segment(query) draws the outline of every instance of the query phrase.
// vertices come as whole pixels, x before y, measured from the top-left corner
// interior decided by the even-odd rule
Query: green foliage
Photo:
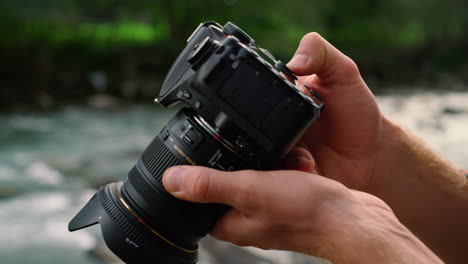
[[[212,20],[222,23],[232,21],[247,31],[259,45],[270,50],[279,59],[287,61],[294,52],[302,36],[311,31],[317,31],[344,53],[356,60],[364,74],[389,83],[401,82],[406,83],[416,80],[436,78],[440,73],[449,73],[468,78],[468,16],[464,15],[468,7],[468,2],[464,0],[298,0],[281,1],[259,0],[42,0],[0,0],[0,54],[10,58],[0,63],[1,70],[8,75],[21,74],[24,68],[37,74],[37,80],[44,80],[42,87],[48,87],[53,83],[82,83],[78,81],[62,81],[74,73],[77,79],[82,80],[87,73],[99,70],[109,73],[115,94],[123,94],[119,84],[130,79],[145,79],[141,82],[127,87],[140,86],[148,81],[148,74],[162,78],[168,67],[184,46],[187,38],[200,22]],[[60,87],[35,89],[36,94],[53,93],[75,89],[60,85]],[[13,79],[6,87],[16,91],[19,83]],[[23,83],[19,86],[27,87],[32,84]],[[6,94],[15,97],[18,93]]]
[[[338,0],[292,0],[288,1],[244,0],[152,0],[101,0],[89,1],[67,0],[45,0],[41,1],[27,0],[3,0],[0,4],[4,14],[0,17],[1,22],[11,22],[9,27],[3,27],[2,34],[17,33],[14,37],[8,40],[11,44],[18,43],[50,46],[56,48],[74,43],[80,43],[90,49],[101,49],[105,47],[157,44],[167,45],[173,43],[168,49],[178,49],[183,46],[183,41],[199,22],[208,20],[225,21],[230,20],[247,29],[262,44],[283,56],[289,56],[294,50],[299,39],[308,31],[318,31],[334,43],[356,55],[369,54],[369,50],[389,49],[396,52],[429,45],[434,42],[443,41],[456,41],[467,38],[468,17],[463,14],[468,6],[464,0],[356,0],[352,1]]]
[[[4,46],[29,46],[31,45],[55,49],[59,49],[65,46],[76,44],[80,44],[84,47],[101,52],[110,47],[126,45],[134,46],[151,44],[167,38],[167,31],[165,27],[152,26],[145,23],[140,23],[133,21],[121,21],[113,23],[101,22],[87,22],[79,24],[60,23],[49,21],[32,21],[34,22],[25,21],[24,23],[12,25],[7,31],[11,31],[14,27],[15,34],[13,38],[4,39],[1,44]],[[8,32],[2,32],[4,36]]]

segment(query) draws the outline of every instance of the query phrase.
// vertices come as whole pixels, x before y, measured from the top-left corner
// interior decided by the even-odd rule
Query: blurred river
[[[141,152],[175,112],[175,110],[164,111],[156,106],[131,106],[120,110],[102,111],[71,107],[57,112],[0,114],[0,231],[0,259],[2,264],[63,264],[98,264],[115,262],[102,249],[97,227],[69,234],[67,228],[68,221],[91,196],[97,187],[109,181],[122,179],[137,159]],[[409,94],[402,96],[389,95],[378,98],[382,111],[392,119],[399,122],[421,137],[432,147],[460,168],[468,168],[468,93],[430,93]],[[264,251],[251,248],[243,249],[209,239],[203,242],[199,264],[230,263],[275,264],[295,264],[318,263],[315,258],[279,251]]]

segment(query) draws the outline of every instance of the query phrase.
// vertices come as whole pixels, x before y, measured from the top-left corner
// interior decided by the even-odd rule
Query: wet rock
[[[465,111],[467,110],[458,108],[450,107],[444,107],[446,108],[442,109],[441,113],[447,115],[457,115],[462,114],[467,112]]]
[[[61,172],[65,177],[70,177],[85,178],[90,173],[84,165],[83,167],[83,163],[82,159],[73,156],[61,155],[50,155],[44,154],[42,159],[47,165],[56,170]]]
[[[91,178],[87,184],[88,187],[92,188],[97,190],[106,185],[112,182],[114,182],[118,180],[119,179],[114,178],[106,177],[102,178]]]
[[[5,187],[0,186],[0,200],[5,199],[11,198],[22,194],[25,192],[17,189],[16,189]]]
[[[116,110],[120,109],[126,105],[125,102],[120,99],[119,98],[108,95],[100,94],[102,95],[95,95],[89,98],[87,104],[92,108],[100,110]]]
[[[97,189],[106,184],[112,182],[119,180],[126,176],[129,171],[137,161],[142,152],[142,149],[129,149],[131,150],[120,152],[114,152],[107,155],[95,155],[91,152],[89,156],[80,157],[74,156],[66,156],[48,155],[43,158],[50,167],[58,171],[67,178],[69,179],[73,178],[78,179],[86,185],[86,187]]]

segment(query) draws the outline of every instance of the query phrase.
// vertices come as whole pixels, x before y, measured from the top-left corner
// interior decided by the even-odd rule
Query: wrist
[[[401,152],[405,152],[401,146],[401,142],[407,137],[406,132],[402,127],[383,116],[382,121],[381,130],[378,147],[376,149],[374,164],[371,173],[370,182],[369,182],[367,191],[372,194],[382,199],[385,191],[389,188],[387,185],[389,181],[398,181],[397,177],[403,177],[406,168],[403,168],[405,162]],[[395,173],[394,168],[398,168],[401,173]]]
[[[319,256],[328,259],[337,264],[344,263],[442,263],[438,257],[432,252],[415,236],[403,225],[399,221],[385,203],[375,197],[365,196],[364,200],[368,202],[358,202],[351,206],[345,215],[342,215],[342,222],[334,228],[329,230],[328,240],[323,243],[323,247],[319,251]]]

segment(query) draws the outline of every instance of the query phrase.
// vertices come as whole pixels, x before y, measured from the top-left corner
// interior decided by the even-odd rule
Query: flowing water
[[[67,232],[68,221],[94,193],[96,188],[107,182],[122,179],[134,163],[144,148],[176,111],[164,111],[156,106],[131,106],[119,110],[107,111],[90,110],[86,108],[70,107],[57,112],[41,113],[28,112],[9,114],[0,114],[0,217],[0,259],[2,264],[63,264],[97,264],[118,262],[104,249],[97,227],[72,233]],[[383,96],[378,98],[382,110],[386,115],[402,124],[424,139],[430,146],[461,168],[468,168],[468,92],[452,93],[431,93]],[[242,249],[207,238],[202,244],[200,260],[201,264],[224,263],[248,263],[295,264],[318,263],[315,258],[279,251],[264,251],[252,248]]]

